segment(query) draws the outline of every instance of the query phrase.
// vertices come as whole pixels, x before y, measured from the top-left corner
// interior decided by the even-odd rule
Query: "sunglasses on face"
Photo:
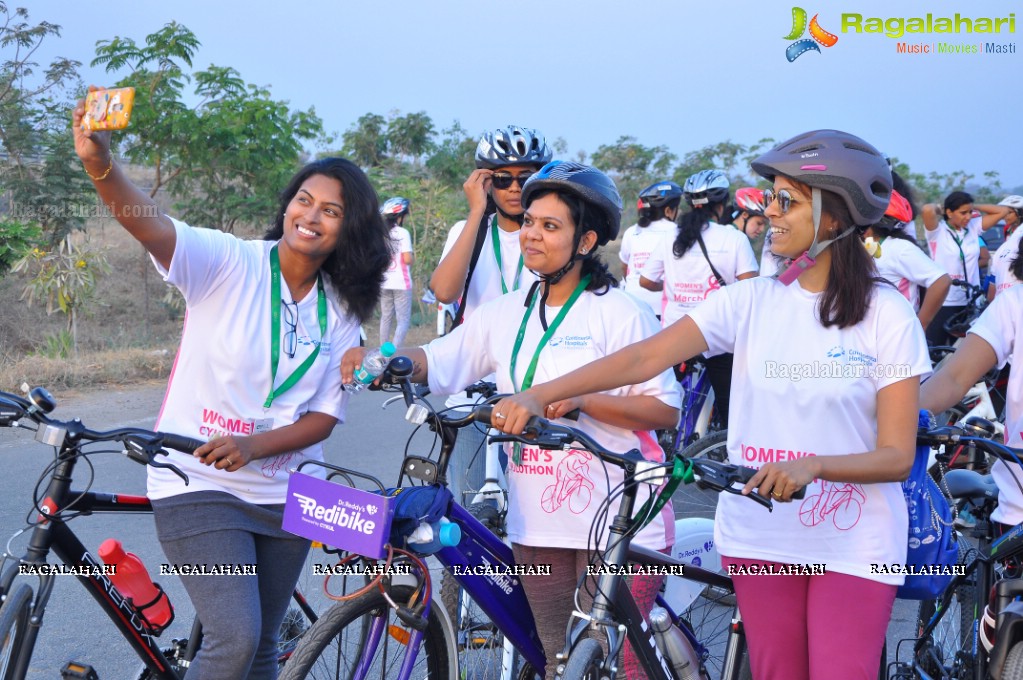
[[[518,175],[513,175],[507,172],[494,172],[491,176],[492,186],[497,189],[504,190],[509,189],[513,183],[518,183],[519,187],[523,187],[525,183],[534,173],[532,172],[525,172]]]
[[[763,193],[764,203],[765,210],[776,198],[778,201],[779,208],[782,214],[787,214],[793,203],[799,203],[792,196],[787,189],[782,189],[776,192],[772,189],[765,189]]]

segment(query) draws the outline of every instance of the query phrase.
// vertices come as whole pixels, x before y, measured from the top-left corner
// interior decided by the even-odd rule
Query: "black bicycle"
[[[170,469],[187,482],[187,476],[172,464],[160,460],[169,448],[190,454],[205,442],[181,436],[138,428],[121,428],[105,431],[87,429],[79,420],[61,421],[47,416],[57,406],[53,397],[41,386],[28,390],[28,398],[0,391],[0,427],[18,427],[36,431],[36,441],[55,447],[56,457],[48,464],[35,488],[45,490],[34,494],[28,549],[20,556],[4,553],[0,580],[0,680],[20,680],[26,676],[58,571],[73,573],[112,621],[144,665],[136,677],[140,679],[180,680],[202,643],[202,628],[197,618],[187,639],[175,639],[163,648],[158,637],[174,619],[152,623],[146,614],[156,601],[138,603],[121,593],[106,573],[103,562],[87,550],[68,524],[73,518],[108,513],[152,513],[152,505],[147,497],[72,488],[76,466],[83,461],[92,468],[87,456],[112,450],[85,450],[92,443],[120,443],[127,458],[137,463]],[[305,632],[317,619],[315,611],[297,589],[294,594],[295,607],[288,612],[280,632],[279,664],[283,666]],[[73,662],[64,667],[65,677],[96,678],[95,672],[88,664]],[[38,586],[34,589],[18,575],[38,576]],[[48,564],[50,553],[56,556],[60,564]]]

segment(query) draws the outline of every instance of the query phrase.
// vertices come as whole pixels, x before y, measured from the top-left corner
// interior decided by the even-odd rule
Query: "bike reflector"
[[[324,480],[294,471],[290,477],[282,527],[286,531],[353,553],[376,559],[384,559],[392,521],[392,498]]]

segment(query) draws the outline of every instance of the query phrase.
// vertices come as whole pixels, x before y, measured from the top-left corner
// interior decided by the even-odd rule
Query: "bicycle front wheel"
[[[679,487],[673,496],[672,501],[676,519],[681,519],[689,517],[699,517],[713,519],[716,509],[718,493],[712,490],[701,489],[695,484],[684,484]],[[727,462],[727,430],[719,430],[699,439],[682,451],[679,455],[685,458],[702,458],[722,462]]]
[[[600,680],[600,666],[603,659],[603,651],[598,641],[590,638],[579,640],[577,645],[571,652],[564,671],[561,675],[561,680]]]
[[[32,598],[32,588],[26,584],[20,584],[13,592],[8,595],[0,609],[0,677],[4,680],[10,680],[14,678],[14,668],[23,643],[28,623],[30,606]]]
[[[372,590],[355,600],[337,604],[325,613],[306,632],[280,675],[278,680],[323,679],[351,678],[361,662],[369,669],[364,677],[383,680],[397,677],[407,652],[411,652],[408,643],[413,631],[399,619],[379,590]],[[410,678],[448,678],[449,668],[447,630],[436,610],[432,609],[427,619],[427,626]],[[385,626],[371,658],[363,659],[371,629],[378,624]],[[397,601],[407,601],[413,590],[410,586],[396,586],[390,589],[391,597]]]
[[[916,663],[929,674],[935,677],[973,678],[974,657],[972,653],[975,603],[986,602],[986,595],[979,599],[974,579],[962,583],[956,588],[951,600],[931,633],[929,642],[917,656]],[[938,600],[927,600],[920,603],[918,621],[921,629],[928,624],[935,612]],[[970,550],[964,545],[965,541],[961,539],[959,549],[959,564],[968,564]],[[978,618],[984,613],[982,604],[977,611]],[[977,568],[985,568],[981,563]]]

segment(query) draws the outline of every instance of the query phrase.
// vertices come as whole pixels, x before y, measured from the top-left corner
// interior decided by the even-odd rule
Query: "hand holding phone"
[[[93,130],[120,130],[127,127],[132,111],[135,91],[133,87],[105,89],[94,90],[88,93],[85,104],[85,114],[82,119],[82,128]]]

